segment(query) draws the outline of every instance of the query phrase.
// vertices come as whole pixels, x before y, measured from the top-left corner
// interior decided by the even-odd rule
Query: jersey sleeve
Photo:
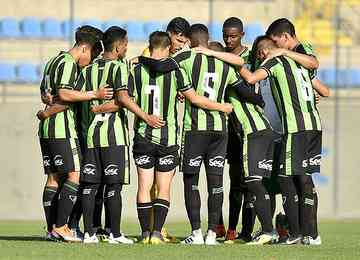
[[[135,79],[133,73],[134,75],[134,72],[130,72],[132,73],[129,73],[128,77],[128,81],[127,88],[126,88],[128,91],[129,96],[134,97],[136,97],[136,86]],[[123,90],[125,90],[124,88]]]
[[[114,90],[115,91],[123,89],[127,89],[128,77],[128,71],[127,66],[124,62],[124,64],[120,64],[119,66],[116,66],[116,70],[113,71],[113,86],[111,86]]]
[[[86,91],[86,69],[84,68],[81,72],[77,80],[75,85],[74,90],[81,91]]]
[[[233,67],[229,67],[228,78],[227,87],[231,87],[240,85],[243,80],[242,80],[241,76],[237,73]]]
[[[68,61],[63,61],[65,62],[61,63],[57,69],[56,88],[61,88],[74,89],[76,81],[77,75],[77,66],[74,62]]]
[[[267,72],[268,76],[273,76],[276,72],[279,62],[276,58],[272,58],[264,63],[259,67],[259,69],[263,69]]]
[[[188,78],[188,76],[184,69],[177,69],[175,72],[176,82],[177,86],[177,90],[182,92],[188,90],[192,87],[190,82]]]

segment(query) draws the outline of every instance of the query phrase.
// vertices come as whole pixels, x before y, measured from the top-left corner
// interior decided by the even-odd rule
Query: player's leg
[[[184,132],[183,135],[183,142],[181,150],[181,171],[183,172],[184,192],[184,197],[186,209],[189,221],[191,225],[192,233],[180,243],[185,244],[204,244],[204,240],[201,229],[201,221],[200,214],[201,202],[199,190],[198,185],[200,168],[203,160],[204,148],[207,148],[204,138],[202,136],[192,132]]]
[[[227,134],[217,133],[211,133],[204,135],[208,143],[204,161],[207,178],[208,196],[208,230],[205,242],[205,244],[210,245],[215,245],[219,243],[216,240],[216,226],[218,222],[221,212],[223,201],[223,174],[228,138]]]
[[[76,139],[55,139],[52,153],[57,155],[53,159],[58,173],[67,173],[67,177],[60,191],[57,210],[57,217],[54,231],[66,241],[75,242],[81,242],[81,239],[77,238],[70,230],[67,225],[68,220],[78,196],[80,173],[80,163],[81,155],[78,140]]]

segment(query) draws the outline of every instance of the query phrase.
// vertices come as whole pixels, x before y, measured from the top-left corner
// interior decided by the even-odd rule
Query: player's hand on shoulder
[[[199,47],[195,47],[194,50],[196,53],[200,53],[208,56],[213,56],[213,54],[214,52],[210,49],[200,46]]]
[[[160,117],[153,115],[149,115],[149,113],[146,117],[145,121],[150,127],[155,128],[160,128],[164,126],[165,126],[165,121],[163,121]]]
[[[285,49],[281,48],[275,48],[277,49],[270,50],[268,56],[267,55],[267,60],[280,56],[285,55],[286,51]]]

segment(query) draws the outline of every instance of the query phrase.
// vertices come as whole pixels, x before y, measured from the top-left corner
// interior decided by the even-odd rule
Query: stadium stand
[[[126,28],[126,23],[122,22],[124,21],[118,20],[108,20],[106,21],[102,24],[102,28],[104,31],[110,27],[113,26],[118,26]]]
[[[42,25],[43,37],[46,39],[61,39],[65,38],[64,35],[64,33],[62,29],[61,23],[59,20],[52,18],[48,18],[43,20]]]
[[[0,82],[6,83],[10,82],[14,82],[16,79],[15,65],[10,63],[0,63]]]
[[[34,64],[21,64],[17,66],[17,79],[16,81],[20,83],[36,83],[40,81],[40,79],[38,71],[38,66]]]
[[[145,34],[144,27],[144,23],[139,21],[130,21],[128,22],[126,27],[128,31],[128,34],[129,40],[136,41],[145,41],[149,35]]]
[[[209,29],[210,36],[211,40],[220,41],[222,41],[223,36],[222,33],[222,23],[216,22],[214,22],[208,25]]]
[[[41,27],[41,22],[37,18],[31,17],[26,17],[21,21],[20,26],[21,31],[24,38],[42,38],[43,36],[42,30]]]
[[[0,23],[1,27],[0,32],[0,37],[3,38],[18,38],[21,36],[20,25],[18,21],[16,19],[8,17],[9,18],[3,18]]]
[[[164,23],[157,21],[149,21],[151,22],[146,22],[144,25],[144,31],[145,35],[148,35],[153,32],[159,30],[164,30],[166,29],[166,25]]]
[[[82,22],[79,20],[75,19],[73,22],[72,29],[71,26],[71,22],[70,20],[66,20],[62,22],[62,26],[63,34],[65,37],[66,38],[68,38],[70,34],[72,37],[72,32],[77,28],[80,26],[81,26]],[[71,31],[71,35],[70,33]]]
[[[245,25],[244,32],[245,30],[244,41],[247,43],[251,43],[255,40],[257,36],[262,35],[266,32],[265,31],[262,25],[257,23],[251,24],[252,23]]]

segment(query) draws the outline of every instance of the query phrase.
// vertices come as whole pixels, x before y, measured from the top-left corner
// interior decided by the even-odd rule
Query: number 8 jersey
[[[281,56],[266,61],[260,68],[264,69],[269,75],[271,82],[271,89],[276,105],[281,117],[284,133],[293,133],[302,131],[313,130],[321,131],[321,123],[319,113],[315,104],[314,90],[313,90],[309,71],[304,68],[293,60],[287,57]]]

